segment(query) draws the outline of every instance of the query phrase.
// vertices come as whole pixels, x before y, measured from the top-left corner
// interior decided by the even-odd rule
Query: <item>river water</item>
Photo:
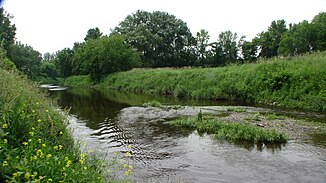
[[[159,101],[163,104],[170,105],[210,106],[215,105],[240,105],[233,103],[221,103],[190,100],[179,100],[111,91],[102,92],[90,89],[69,89],[71,90],[50,92],[50,96],[63,108],[70,108],[68,116],[76,138],[85,142],[86,147],[95,151],[108,160],[112,159],[116,151],[123,159],[125,152],[130,151],[131,155],[127,160],[133,167],[132,181],[145,182],[189,182],[193,183],[200,182],[279,182],[326,182],[326,144],[325,139],[326,133],[304,141],[296,140],[290,140],[288,144],[268,147],[262,146],[257,147],[252,144],[235,143],[217,140],[206,134],[199,134],[195,131],[188,130],[166,124],[165,121],[175,117],[179,114],[160,111],[150,107],[149,108],[139,107],[141,104],[155,100]],[[189,114],[196,113],[196,110],[182,111]],[[132,148],[128,149],[129,144]]]

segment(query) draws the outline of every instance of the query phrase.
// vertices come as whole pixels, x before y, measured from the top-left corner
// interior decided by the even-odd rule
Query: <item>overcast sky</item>
[[[86,34],[88,29],[98,27],[105,34],[109,34],[111,29],[117,26],[126,16],[139,10],[154,11],[164,11],[169,13],[186,22],[194,36],[201,29],[207,30],[212,40],[216,40],[219,32],[230,30],[238,33],[239,37],[242,35],[247,35],[247,40],[251,40],[256,34],[266,30],[270,23],[274,20],[284,19],[287,23],[296,23],[306,20],[311,21],[314,16],[321,12],[326,12],[326,0],[117,0],[113,1],[109,0],[93,0],[89,1],[83,0],[5,0],[2,4],[5,10],[14,16],[12,21],[17,27],[16,35],[17,41],[30,45],[36,50],[42,53],[48,52],[52,53],[67,47],[72,47],[74,42],[82,42]]]

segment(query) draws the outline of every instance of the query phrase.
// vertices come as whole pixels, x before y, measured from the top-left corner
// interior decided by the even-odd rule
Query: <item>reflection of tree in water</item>
[[[98,129],[100,124],[110,119],[114,119],[118,114],[120,110],[129,106],[126,104],[120,103],[109,100],[106,98],[99,92],[95,90],[89,90],[85,91],[85,89],[81,89],[77,90],[76,89],[72,90],[69,90],[58,93],[60,95],[57,101],[59,105],[63,108],[71,108],[69,113],[77,115],[79,119],[82,119],[86,121],[86,126],[94,129]]]

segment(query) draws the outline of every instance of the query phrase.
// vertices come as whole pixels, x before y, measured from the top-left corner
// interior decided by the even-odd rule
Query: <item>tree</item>
[[[198,61],[197,65],[206,65],[208,61],[210,55],[209,44],[208,42],[210,37],[207,30],[201,29],[196,35],[196,42],[195,51]]]
[[[11,23],[12,16],[8,13],[1,7],[0,10],[0,43],[6,52],[6,55],[9,56],[11,51],[11,45],[13,45],[15,41],[16,28],[14,24]]]
[[[238,53],[239,49],[237,41],[237,33],[233,33],[230,31],[220,32],[217,42],[216,42],[212,44],[212,51],[214,54],[214,59],[213,64],[216,65],[224,65],[228,62],[233,62],[237,60],[238,58]]]
[[[63,77],[67,77],[72,75],[73,73],[73,68],[72,61],[74,53],[74,51],[69,48],[66,48],[62,50],[57,52],[56,56],[55,60],[54,58],[56,68],[58,71],[59,72],[58,75]]]
[[[12,61],[13,62],[14,62],[18,70],[22,71],[32,79],[35,79],[39,74],[40,73],[39,66],[42,59],[42,54],[35,50],[30,46],[25,44],[17,43],[13,45],[12,44],[10,57]]]
[[[74,67],[83,67],[87,66],[87,69],[83,68],[79,68],[81,71],[86,72],[82,74],[90,74],[92,79],[97,81],[108,74],[116,72],[128,70],[139,66],[139,55],[136,50],[129,45],[124,43],[124,39],[120,36],[112,36],[108,37],[104,36],[104,37],[97,39],[89,40],[84,44],[79,46],[76,51],[73,57],[74,63],[73,61]],[[78,70],[78,68],[74,68],[74,70]]]
[[[138,10],[136,13],[128,16],[114,30],[112,34],[116,34],[124,36],[127,42],[136,48],[141,54],[141,58],[145,67],[163,67],[180,66],[193,65],[194,57],[194,52],[193,47],[195,43],[195,40],[185,22],[167,13],[158,11],[152,13]]]
[[[303,21],[298,24],[291,24],[290,29],[286,32],[284,33],[280,42],[278,50],[278,54],[285,56],[290,56],[302,54],[310,51],[312,47],[313,44],[311,38],[312,37],[310,25],[307,21]]]
[[[259,57],[270,58],[278,55],[278,48],[282,38],[282,35],[287,31],[286,24],[284,20],[280,20],[276,21],[273,21],[269,27],[267,32],[263,32],[258,35],[253,41],[257,43],[260,49]]]
[[[87,34],[85,38],[83,39],[86,41],[92,39],[100,39],[98,38],[102,37],[103,34],[98,27],[90,29],[87,31]]]
[[[322,12],[320,13],[314,17],[311,23],[311,29],[312,33],[315,37],[312,38],[314,43],[312,46],[312,49],[318,51],[316,50],[321,51],[326,50],[326,12]]]
[[[248,41],[244,41],[242,44],[241,48],[241,52],[242,54],[243,60],[252,62],[253,61],[257,60],[257,45],[253,42]]]

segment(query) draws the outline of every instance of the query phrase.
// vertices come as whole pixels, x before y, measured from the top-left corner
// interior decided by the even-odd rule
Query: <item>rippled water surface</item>
[[[128,152],[127,145],[132,144],[131,159],[135,173],[135,179],[140,182],[251,182],[326,182],[326,149],[325,134],[313,134],[311,140],[303,141],[291,141],[284,145],[270,147],[239,143],[232,143],[216,140],[210,136],[181,128],[167,125],[166,121],[181,114],[194,115],[199,112],[189,107],[182,110],[176,110],[162,111],[152,107],[145,108],[139,106],[146,102],[157,100],[166,105],[198,105],[202,106],[209,105],[233,105],[209,102],[174,100],[163,98],[110,91],[102,92],[89,89],[71,89],[66,91],[52,92],[51,97],[55,99],[62,108],[70,108],[70,113],[68,117],[74,130],[75,137],[84,141],[89,149],[95,150],[108,159],[112,158],[114,152]]]

